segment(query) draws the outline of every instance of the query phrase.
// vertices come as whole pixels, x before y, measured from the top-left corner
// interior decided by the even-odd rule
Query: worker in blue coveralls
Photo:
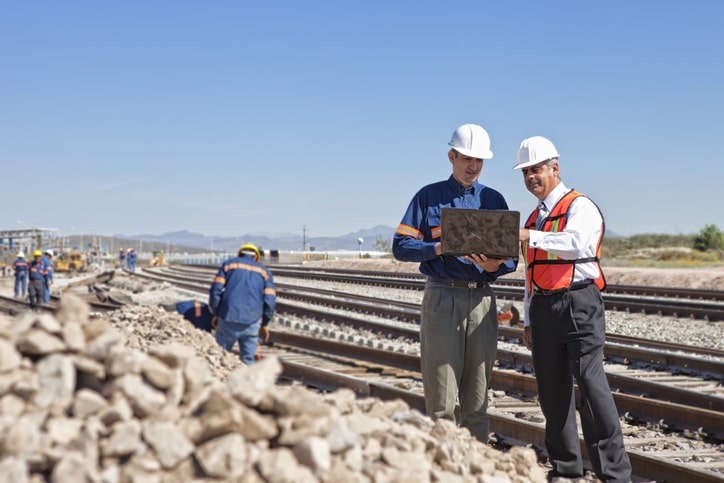
[[[238,256],[227,260],[220,267],[209,290],[209,308],[217,318],[215,337],[218,344],[230,352],[238,340],[240,348],[240,359],[247,365],[253,365],[259,339],[267,341],[269,337],[268,325],[274,316],[276,301],[276,293],[272,274],[260,261],[260,253],[257,247],[252,244],[245,244],[238,250]]]
[[[29,282],[28,291],[31,310],[40,311],[43,298],[43,293],[48,266],[44,258],[41,250],[34,250],[33,254],[34,260],[30,262],[29,273]]]
[[[24,299],[27,295],[28,274],[29,268],[29,263],[25,259],[24,251],[19,251],[17,257],[12,266],[15,276],[14,294],[15,298],[22,296]]]
[[[43,291],[43,303],[47,305],[50,303],[50,287],[53,283],[54,269],[53,271],[52,258],[54,255],[54,253],[50,248],[44,251],[43,259],[46,265],[46,274]]]
[[[446,180],[424,186],[413,197],[393,238],[393,253],[396,260],[420,263],[419,269],[427,278],[422,301],[420,326],[421,364],[426,411],[430,417],[456,421],[455,410],[458,399],[460,408],[460,425],[467,428],[477,439],[485,443],[489,438],[488,393],[497,347],[498,320],[495,295],[490,284],[500,276],[516,270],[517,259],[489,259],[482,253],[462,257],[442,255],[441,243],[441,209],[447,207],[496,210],[507,210],[508,206],[502,194],[494,189],[478,182],[484,160],[492,158],[489,135],[480,125],[465,124],[455,129],[447,155],[453,174]]]
[[[123,248],[119,248],[119,266],[122,271],[125,267],[126,259],[126,253]]]
[[[127,262],[127,267],[130,272],[135,272],[135,267],[137,258],[137,254],[134,248],[129,248],[128,251],[126,260]]]

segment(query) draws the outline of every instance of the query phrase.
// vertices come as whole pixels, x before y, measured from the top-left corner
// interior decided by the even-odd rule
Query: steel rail
[[[724,410],[724,398],[684,389],[668,384],[662,384],[638,378],[607,372],[610,385],[621,390],[669,401],[709,409]],[[391,325],[342,314],[331,314],[326,310],[296,306],[277,299],[277,313],[309,318],[364,330],[394,338],[405,338],[419,342],[419,330],[416,326],[410,327]],[[651,350],[621,347],[606,343],[604,353],[609,357],[628,358],[666,366],[699,371],[708,374],[721,376],[724,372],[724,361],[708,360],[673,354],[659,354]],[[522,365],[532,370],[532,362],[530,353],[506,350],[498,348],[497,358],[505,363]],[[184,288],[192,290],[206,290],[206,285],[177,282]],[[166,280],[154,274],[151,278]],[[280,292],[280,299],[285,296]]]
[[[12,316],[32,311],[27,301],[17,299],[8,296],[0,295],[0,311]],[[91,312],[100,313],[105,313],[115,311],[121,306],[114,303],[106,303],[86,299],[85,301],[90,305]],[[43,312],[55,314],[58,310],[59,297],[50,298],[55,302],[51,305],[40,305],[40,311]]]
[[[285,284],[277,284],[278,291],[281,296],[290,300],[302,300],[309,303],[323,303],[325,299],[315,299],[310,296],[306,296],[304,292],[326,295],[337,298],[341,301],[345,299],[353,299],[368,303],[360,305],[357,311],[367,314],[380,314],[390,316],[406,322],[419,323],[420,310],[419,305],[394,301],[385,301],[381,304],[380,299],[361,295],[345,293],[338,291],[296,286]],[[716,349],[637,338],[607,333],[605,338],[608,342],[674,352],[678,351],[724,358],[724,351]],[[501,324],[499,330],[505,337],[522,338],[522,329],[516,327],[510,328]],[[708,368],[704,367],[697,370],[714,374],[724,374],[720,367]],[[696,368],[698,364],[696,361],[687,361],[679,366],[688,369]],[[182,281],[189,281],[189,276],[169,274],[169,277]],[[352,304],[347,303],[346,309],[353,308]],[[645,362],[648,357],[643,357],[639,359]],[[620,357],[629,357],[626,353]]]
[[[723,404],[716,408],[701,407],[704,403],[693,392],[690,396],[687,391],[623,376],[614,377],[614,381],[629,388],[645,388],[663,391],[671,390],[675,399],[690,399],[700,405],[662,400],[652,393],[645,397],[613,392],[613,396],[619,411],[640,419],[650,421],[666,420],[672,427],[697,431],[715,438],[724,439],[724,399],[719,398]],[[381,364],[407,371],[420,372],[420,356],[390,351],[316,337],[312,337],[283,331],[272,331],[270,344],[281,344],[371,363]],[[527,374],[516,374],[509,371],[501,372],[500,368],[495,368],[491,382],[492,387],[531,395],[537,394],[537,384],[534,376]],[[508,357],[502,358],[508,361],[517,362],[530,360],[530,355],[505,351]]]

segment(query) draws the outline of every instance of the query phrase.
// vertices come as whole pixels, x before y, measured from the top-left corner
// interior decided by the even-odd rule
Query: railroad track
[[[724,292],[713,290],[685,289],[665,287],[654,287],[623,285],[609,285],[603,294],[604,304],[607,310],[634,312],[717,321],[724,321]],[[276,277],[285,277],[324,281],[349,283],[415,290],[423,290],[425,282],[423,275],[397,272],[353,271],[355,270],[306,268],[295,266],[272,265],[270,268]],[[498,299],[521,301],[524,295],[523,280],[517,279],[499,279],[492,285]],[[202,265],[190,265],[198,269],[215,271],[214,267]]]
[[[350,316],[343,322],[345,316],[323,309],[285,305],[285,289],[278,287],[280,311],[279,325],[286,325],[288,330],[273,330],[273,345],[267,348],[268,355],[284,349],[291,353],[283,356],[286,377],[295,377],[311,385],[334,384],[326,389],[343,386],[337,379],[346,379],[345,387],[351,387],[361,394],[370,391],[369,395],[384,397],[378,392],[387,387],[413,392],[417,402],[411,406],[420,408],[420,391],[408,390],[419,385],[419,362],[415,355],[379,348],[392,344],[375,342],[371,336],[366,345],[358,341],[345,344],[334,339],[349,338],[338,329],[345,324],[377,336],[384,334],[392,340],[396,338],[415,339],[416,324],[396,324],[399,328],[388,330],[384,323],[369,321],[366,317]],[[666,373],[667,380],[645,384],[639,379],[627,380],[628,375],[612,374],[612,387],[628,385],[632,393],[621,391],[614,393],[618,408],[624,415],[624,422],[634,428],[653,424],[657,427],[679,432],[652,439],[626,437],[636,474],[651,479],[674,481],[721,481],[724,470],[720,441],[724,440],[722,397],[707,395],[705,390],[690,391],[673,386],[672,379],[682,380],[680,375]],[[520,373],[518,368],[530,366],[529,355],[521,351],[499,350],[500,367],[494,371],[493,386],[496,391],[503,391],[499,407],[494,404],[495,411],[503,414],[492,429],[507,438],[543,446],[540,434],[529,428],[528,424],[541,428],[539,415],[533,396],[536,392],[535,380],[530,374]],[[167,281],[206,295],[212,273],[207,269],[174,269],[158,272],[152,277],[167,277]],[[351,361],[353,368],[322,370],[323,362],[293,363],[300,357]],[[327,329],[316,328],[313,334],[305,338],[295,333],[311,320],[329,324]],[[661,452],[661,447],[687,448],[693,439],[705,439],[716,441],[709,446],[676,451]],[[375,349],[398,361],[382,363],[361,352]],[[519,329],[501,327],[504,337],[516,337],[520,335]],[[380,376],[395,374],[395,380],[402,377],[402,382],[380,382]],[[654,375],[658,378],[664,377],[662,371],[642,370],[639,376]],[[371,382],[350,373],[377,374]],[[702,384],[702,379],[693,378],[681,384]],[[712,366],[708,369],[722,375],[721,366]],[[709,383],[715,393],[722,383]],[[336,304],[341,307],[343,303],[336,299]],[[521,418],[531,420],[521,424]],[[518,398],[508,394],[522,394]],[[196,276],[189,276],[189,272],[195,272]],[[344,298],[338,291],[337,298]],[[660,455],[651,458],[650,453]]]
[[[27,300],[10,297],[4,295],[0,295],[0,312],[13,316],[22,314],[31,310]],[[82,297],[90,306],[92,316],[111,312],[121,307],[120,303],[108,300],[104,302],[97,300],[93,300],[98,297],[94,293],[89,297]],[[42,305],[39,312],[42,312],[54,314],[58,309],[59,297],[51,297],[51,305]]]
[[[272,335],[271,345],[265,349],[265,356],[279,356],[284,368],[284,378],[295,380],[324,391],[332,391],[346,386],[361,397],[376,397],[384,399],[402,399],[412,407],[424,413],[424,401],[421,389],[421,377],[418,370],[420,359],[410,355],[323,339],[316,336],[306,336],[284,330],[276,330]],[[724,462],[717,447],[691,448],[690,438],[670,434],[664,437],[658,436],[654,441],[646,436],[647,432],[638,430],[643,420],[627,413],[623,423],[628,451],[634,470],[634,474],[649,480],[693,482],[700,481],[721,481],[717,471],[724,471]],[[525,442],[536,446],[539,452],[544,454],[545,438],[543,420],[535,396],[535,382],[533,377],[508,369],[495,369],[493,376],[493,396],[490,409],[491,429],[495,434],[499,444],[505,447]],[[654,447],[685,448],[678,451],[668,451],[665,458]],[[286,319],[280,322],[285,325],[295,323]],[[635,404],[638,398],[632,396],[629,404]],[[721,414],[709,414],[713,418],[721,418]],[[662,424],[662,420],[651,423]],[[616,403],[621,405],[621,397]]]
[[[607,287],[606,291],[615,294],[621,294],[696,299],[724,302],[724,291],[704,289],[693,289],[677,287],[664,287],[612,284]],[[339,274],[354,277],[358,276],[375,278],[388,274],[391,279],[411,280],[424,281],[426,277],[420,273],[402,272],[386,272],[332,268],[307,267],[296,265],[285,265],[275,264],[269,266],[273,273],[281,275],[284,271],[299,272]],[[496,280],[494,285],[522,287],[525,282],[521,279],[503,277]],[[208,265],[188,265],[195,267],[208,268]]]
[[[322,319],[329,316],[326,308],[333,308],[365,315],[372,315],[417,324],[420,316],[419,303],[407,303],[396,301],[382,301],[373,297],[351,293],[299,286],[286,283],[276,283],[277,289],[282,307],[288,311],[295,310],[307,317]],[[696,372],[718,376],[724,375],[724,367],[720,361],[713,361],[712,358],[724,359],[724,351],[713,349],[662,342],[607,333],[606,353],[608,357],[637,362],[673,367],[683,372]],[[161,279],[170,280],[192,290],[199,289],[207,289],[211,279],[208,269],[199,271],[174,268],[163,272]],[[416,327],[392,328],[386,324],[350,318],[340,315],[339,320],[367,330],[385,332],[394,337],[405,337],[417,339],[418,335]],[[500,335],[512,339],[522,339],[522,328],[500,326],[499,331]],[[295,308],[288,304],[284,305],[287,301],[326,307],[321,310]],[[709,356],[705,360],[699,356]]]

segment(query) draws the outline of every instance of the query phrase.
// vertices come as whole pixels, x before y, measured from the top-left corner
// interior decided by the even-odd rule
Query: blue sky
[[[640,233],[696,233],[708,223],[724,229],[722,182],[724,174],[724,1],[708,0],[443,2],[421,1],[125,1],[0,1],[0,163],[4,169],[0,228],[55,227],[64,235],[83,233],[132,235],[187,230],[211,236],[298,233],[308,237],[341,235],[380,224],[396,227],[414,193],[423,185],[449,177],[448,140],[459,123],[480,123],[491,135],[494,158],[486,161],[480,181],[503,192],[511,208],[527,214],[536,204],[513,165],[520,140],[533,135],[547,136],[558,146],[563,182],[589,195],[604,211],[608,229],[625,236]]]

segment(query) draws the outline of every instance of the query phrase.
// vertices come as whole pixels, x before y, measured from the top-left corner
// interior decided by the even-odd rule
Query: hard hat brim
[[[516,164],[512,169],[514,170],[532,166],[539,164],[546,163],[550,161],[555,159],[556,161],[559,157],[551,157],[551,158],[541,161],[528,161],[521,163]]]
[[[479,159],[489,159],[493,158],[493,154],[491,150],[478,151],[470,150],[454,146],[451,142],[450,144],[451,148],[463,155],[466,156]]]

